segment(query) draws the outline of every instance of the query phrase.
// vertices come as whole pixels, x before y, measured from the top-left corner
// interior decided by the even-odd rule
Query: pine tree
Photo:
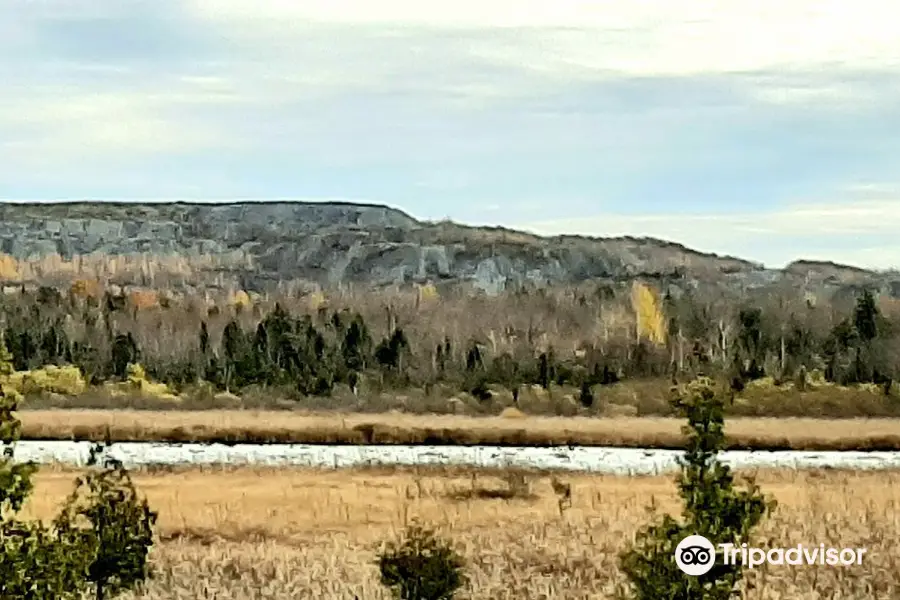
[[[130,331],[126,334],[118,334],[114,339],[111,352],[111,365],[113,374],[118,378],[122,378],[126,377],[128,364],[138,363],[139,357],[139,350],[136,342]]]
[[[210,348],[209,343],[209,338],[210,338],[206,321],[202,321],[201,324],[199,336],[200,353],[204,358],[208,356]]]
[[[857,301],[854,313],[854,326],[860,340],[863,344],[867,344],[876,338],[878,334],[877,319],[879,312],[875,303],[874,297],[870,291],[865,289]]]
[[[620,556],[621,567],[630,585],[623,596],[635,600],[726,600],[734,597],[743,574],[741,562],[726,564],[720,557],[706,574],[694,577],[682,573],[673,558],[678,543],[689,535],[702,535],[714,545],[731,543],[738,546],[748,541],[751,532],[775,506],[774,500],[764,496],[753,480],[749,478],[745,489],[736,489],[733,471],[716,457],[725,446],[724,421],[724,404],[711,379],[699,378],[687,386],[677,389],[672,406],[688,420],[686,452],[679,460],[680,472],[677,483],[683,506],[681,521],[666,514],[637,533],[632,547]]]

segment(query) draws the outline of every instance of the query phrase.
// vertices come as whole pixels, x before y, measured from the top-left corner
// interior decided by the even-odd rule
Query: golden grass
[[[683,420],[658,417],[620,417],[616,418],[523,416],[519,418],[440,415],[337,413],[307,413],[283,411],[215,410],[205,411],[66,410],[27,410],[17,413],[23,423],[23,439],[42,440],[102,440],[108,427],[114,441],[144,441],[362,444],[539,445],[564,445],[675,448],[681,447]],[[733,417],[726,422],[729,448],[833,450],[864,449],[900,449],[900,419],[859,419],[769,418]]]
[[[500,600],[560,599],[599,600],[610,598],[618,581],[617,557],[639,527],[647,522],[646,506],[654,500],[662,511],[677,513],[679,507],[671,477],[634,478],[580,475],[563,478],[572,488],[572,507],[561,514],[548,478],[529,474],[530,497],[520,489],[515,498],[503,499],[504,491],[517,486],[523,474],[477,472],[460,469],[423,470],[399,469],[320,471],[301,469],[233,468],[134,473],[136,483],[160,515],[158,526],[161,541],[151,556],[158,572],[140,598],[288,599],[303,598],[380,600],[388,597],[378,584],[373,562],[377,546],[415,518],[436,527],[455,541],[468,560],[472,586],[464,598]],[[900,566],[896,542],[900,533],[900,473],[763,471],[757,481],[781,503],[754,540],[757,545],[782,546],[822,543],[837,547],[866,547],[863,565],[839,568],[823,566],[777,567],[752,571],[747,599],[900,598]],[[30,516],[50,517],[70,489],[74,471],[47,467],[38,474],[36,490],[25,512]]]

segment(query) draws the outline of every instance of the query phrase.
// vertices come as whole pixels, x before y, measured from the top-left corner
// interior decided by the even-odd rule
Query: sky
[[[342,200],[388,204],[419,218],[513,227],[541,234],[629,235],[665,238],[705,251],[736,255],[777,267],[798,258],[831,260],[878,269],[900,267],[900,43],[896,33],[900,4],[878,0],[456,0],[90,0],[0,0],[0,200],[212,200],[255,199]]]

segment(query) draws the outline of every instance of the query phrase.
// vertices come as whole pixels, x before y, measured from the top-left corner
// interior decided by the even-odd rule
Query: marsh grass
[[[23,410],[18,414],[23,424],[23,440],[80,440],[103,441],[108,428],[113,441],[144,441],[254,443],[486,445],[525,446],[559,446],[568,445],[658,448],[683,448],[682,421],[674,418],[656,417],[555,417],[521,416],[514,419],[502,417],[474,417],[459,415],[418,415],[395,412],[376,414],[325,412],[227,410],[195,411],[88,410]],[[900,419],[868,419],[762,418],[729,418],[726,425],[729,449],[862,450],[900,450]]]
[[[549,474],[527,473],[531,494],[508,497],[460,493],[474,488],[508,490],[510,474],[503,471],[476,471],[460,468],[393,468],[322,471],[305,469],[233,468],[185,468],[134,472],[135,483],[159,512],[158,529],[161,541],[151,557],[158,572],[139,599],[276,599],[301,598],[386,600],[372,561],[384,541],[395,538],[401,528],[415,520],[429,524],[458,544],[468,562],[471,586],[461,598],[501,600],[610,599],[621,580],[616,557],[648,517],[648,505],[675,514],[680,508],[671,477],[565,476],[571,491],[571,507],[561,512]],[[776,567],[751,571],[747,579],[747,600],[895,598],[900,596],[900,565],[896,541],[900,535],[900,472],[869,473],[823,470],[802,472],[758,471],[758,483],[778,500],[778,508],[761,527],[754,543],[765,546],[807,544],[862,547],[869,549],[861,566],[838,568],[824,566]],[[73,470],[46,466],[36,478],[37,488],[26,510],[32,516],[50,516],[68,492]]]

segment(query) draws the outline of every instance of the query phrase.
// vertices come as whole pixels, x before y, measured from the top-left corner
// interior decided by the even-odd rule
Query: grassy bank
[[[168,441],[172,442],[368,444],[511,445],[545,446],[564,445],[665,448],[682,448],[682,420],[663,417],[620,417],[616,418],[527,416],[513,409],[495,417],[476,417],[456,415],[419,415],[396,413],[367,414],[357,413],[218,410],[194,411],[82,410],[26,410],[18,413],[23,425],[23,440],[83,440],[102,441],[108,432],[113,441]],[[900,419],[850,419],[834,420],[803,418],[779,419],[747,417],[728,419],[726,427],[730,449],[865,450],[900,450]]]
[[[158,572],[140,598],[288,599],[304,598],[386,600],[372,562],[380,542],[394,538],[398,528],[416,518],[434,525],[456,542],[469,562],[472,590],[465,598],[501,600],[610,600],[620,577],[616,556],[648,518],[646,507],[653,500],[662,511],[677,512],[679,507],[671,477],[626,478],[610,476],[578,476],[564,479],[572,489],[573,506],[562,513],[547,478],[509,472],[480,473],[464,470],[348,470],[333,472],[292,469],[234,468],[230,469],[135,473],[135,483],[159,512],[159,543],[151,555]],[[900,597],[900,565],[895,544],[900,531],[900,473],[880,473],[763,471],[757,477],[764,490],[776,497],[780,505],[754,538],[762,546],[819,545],[865,547],[868,551],[862,565],[839,568],[825,566],[773,567],[749,571],[747,600]],[[31,516],[49,517],[70,489],[73,472],[48,468],[41,470],[27,511]]]
[[[43,372],[16,373],[12,387],[23,394],[22,409],[122,409],[186,411],[235,409],[383,413],[396,410],[406,413],[478,416],[495,416],[512,407],[530,415],[548,416],[665,417],[674,414],[670,404],[672,381],[668,378],[651,378],[591,387],[591,405],[582,403],[582,391],[576,387],[552,384],[546,389],[537,385],[520,385],[515,398],[509,387],[488,385],[479,398],[448,385],[364,391],[355,396],[346,385],[337,385],[329,397],[299,396],[295,390],[280,387],[250,386],[236,394],[218,391],[208,383],[190,384],[176,390],[146,379],[142,370],[125,381],[87,387],[69,368]],[[822,381],[811,382],[801,391],[791,382],[777,383],[769,377],[748,383],[725,407],[729,417],[799,417],[837,419],[868,417],[900,417],[900,393],[895,389],[886,395],[883,388],[870,384],[842,386]],[[732,395],[723,381],[723,392]]]

